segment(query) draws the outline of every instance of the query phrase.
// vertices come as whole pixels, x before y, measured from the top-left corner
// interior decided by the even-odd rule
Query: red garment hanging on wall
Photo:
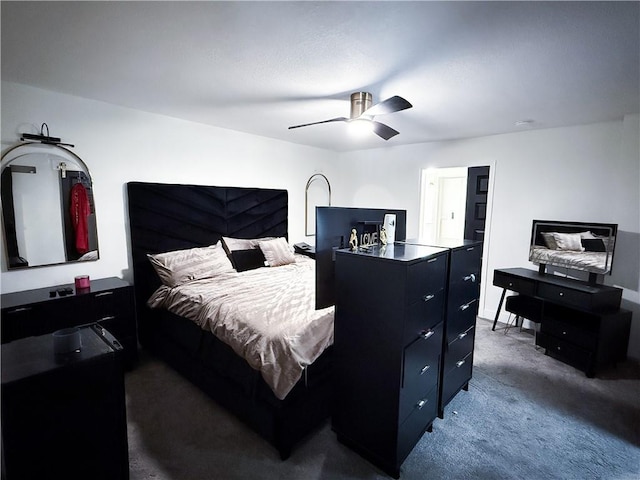
[[[78,253],[83,254],[89,250],[88,227],[88,216],[90,213],[90,205],[88,195],[86,189],[81,183],[77,183],[72,188],[70,192],[71,197],[70,202],[70,208],[71,220],[75,233],[75,246]]]

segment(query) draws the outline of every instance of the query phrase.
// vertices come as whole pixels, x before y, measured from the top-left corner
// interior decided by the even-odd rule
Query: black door
[[[484,241],[484,237],[489,179],[489,166],[483,166],[481,167],[472,167],[468,168],[466,207],[465,219],[464,238],[480,241]]]

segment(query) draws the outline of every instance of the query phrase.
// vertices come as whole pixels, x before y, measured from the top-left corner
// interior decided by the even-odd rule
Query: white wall
[[[494,318],[502,289],[492,286],[493,269],[520,266],[536,269],[527,259],[531,225],[534,218],[594,222],[618,223],[620,232],[614,262],[613,275],[605,278],[605,283],[624,287],[623,306],[634,311],[629,355],[640,360],[640,193],[640,177],[639,116],[633,115],[619,121],[563,128],[530,131],[472,139],[344,153],[339,156],[343,178],[351,179],[348,186],[352,196],[347,202],[355,206],[407,208],[407,236],[418,236],[420,191],[420,173],[423,168],[433,168],[489,165],[491,169],[489,211],[490,218],[486,231],[483,280],[480,303],[480,316]]]
[[[74,282],[75,275],[86,274],[93,278],[116,276],[132,280],[129,264],[125,183],[131,181],[147,181],[272,188],[283,188],[289,190],[289,237],[292,242],[304,240],[304,188],[308,179],[313,173],[322,172],[331,180],[337,176],[332,160],[336,156],[331,152],[133,110],[91,100],[51,92],[22,85],[2,82],[2,152],[17,143],[21,132],[38,133],[41,123],[46,122],[52,135],[75,145],[72,150],[88,165],[93,179],[97,219],[100,259],[95,262],[4,272],[0,276],[2,293]],[[1,256],[5,256],[3,242]]]

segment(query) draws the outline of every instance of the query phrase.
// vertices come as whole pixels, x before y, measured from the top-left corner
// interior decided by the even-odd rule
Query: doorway
[[[486,214],[489,178],[489,166],[480,167],[458,167],[431,169],[423,169],[422,176],[419,234],[419,238],[433,244],[443,241],[459,241],[464,239],[483,240]]]
[[[421,210],[419,232],[419,237],[430,243],[435,243],[437,239],[462,239],[464,235],[464,220],[466,201],[467,167],[458,167],[456,168],[424,169],[422,175]]]

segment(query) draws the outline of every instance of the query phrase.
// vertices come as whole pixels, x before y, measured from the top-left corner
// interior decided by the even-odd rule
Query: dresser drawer
[[[428,296],[444,290],[447,270],[447,255],[440,255],[431,257],[410,266],[407,270],[407,304],[411,304]]]
[[[405,320],[403,340],[405,346],[420,337],[423,332],[432,328],[439,323],[443,321],[444,311],[444,302],[445,292],[442,290],[414,303],[408,307],[407,316]]]
[[[406,348],[404,352],[403,373],[403,380],[400,401],[399,417],[401,421],[408,416],[417,402],[430,390],[437,385],[438,380],[443,327],[441,323],[423,338],[419,338]]]
[[[131,288],[120,288],[96,293],[92,294],[93,300],[95,320],[98,321],[105,319],[105,317],[120,316],[128,316],[133,314],[133,293]]]
[[[454,310],[465,304],[475,300],[479,297],[479,283],[459,283],[454,285],[449,285],[448,300],[448,307],[449,311]],[[476,304],[476,311],[477,309],[477,302]]]
[[[411,411],[408,417],[401,423],[398,433],[398,459],[403,460],[409,453],[427,428],[430,426],[437,415],[437,399],[438,387],[434,388],[412,405]]]
[[[537,332],[535,341],[536,345],[545,348],[549,355],[562,358],[567,363],[582,370],[590,370],[590,366],[594,357],[592,352],[556,337],[548,335],[543,332]]]
[[[476,324],[477,311],[478,307],[478,302],[476,299],[458,306],[449,307],[447,315],[447,342],[450,343],[460,334],[464,332]]]
[[[459,249],[451,252],[449,280],[450,284],[470,282],[480,283],[480,275],[482,252],[482,245],[476,245]]]
[[[447,404],[451,399],[472,377],[473,356],[471,351],[466,356],[458,361],[459,362],[463,359],[464,363],[456,363],[456,366],[451,370],[444,373],[441,387],[442,391],[441,397],[443,405]]]
[[[561,339],[567,342],[588,350],[594,350],[597,346],[597,331],[581,328],[575,325],[555,320],[553,321],[543,321],[541,327],[541,331],[545,334]]]
[[[524,294],[533,296],[535,293],[535,281],[530,279],[515,276],[496,270],[494,273],[494,278],[493,285]]]
[[[10,341],[31,336],[35,336],[53,332],[57,330],[83,324],[91,321],[86,319],[86,313],[89,309],[90,302],[86,299],[75,296],[60,298],[47,302],[31,304],[8,308],[2,310],[2,344]]]
[[[44,307],[37,304],[27,305],[2,309],[1,324],[1,335],[2,343],[7,343],[18,339],[37,335],[41,335],[52,331],[46,315],[44,313]]]
[[[587,292],[585,292],[547,283],[539,283],[538,288],[537,296],[545,299],[564,304],[576,306],[585,309],[589,309],[591,305],[591,299],[592,295]]]
[[[470,362],[469,354],[473,351],[474,344],[475,326],[473,326],[468,329],[457,336],[454,340],[447,344],[445,353],[444,370],[445,374],[450,371],[456,368],[460,368]]]

